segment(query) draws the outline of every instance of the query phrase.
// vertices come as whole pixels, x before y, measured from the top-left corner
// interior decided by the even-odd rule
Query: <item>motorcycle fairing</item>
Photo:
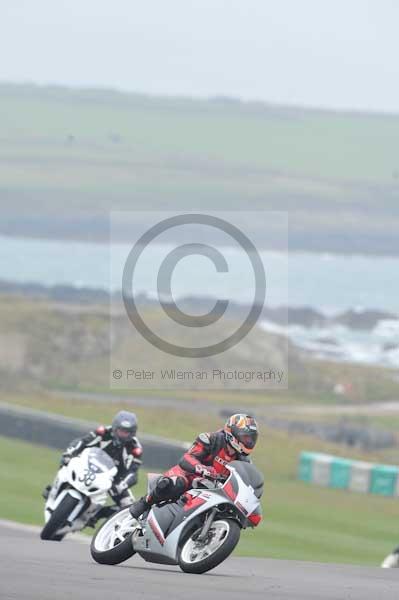
[[[177,558],[180,538],[187,523],[194,522],[195,516],[199,515],[203,512],[226,501],[226,497],[222,489],[217,489],[211,492],[199,490],[191,490],[190,493],[194,494],[201,502],[197,501],[193,507],[184,512],[184,504],[181,500],[173,504],[169,504],[159,507],[153,507],[150,511],[144,524],[143,535],[136,535],[132,541],[135,551],[139,553],[144,559],[150,562],[160,562],[160,556],[163,557],[164,564],[178,564]]]
[[[56,533],[62,534],[82,529],[88,520],[95,515],[107,499],[108,491],[111,487],[113,478],[118,471],[111,458],[101,450],[96,448],[84,450],[80,456],[72,459],[67,466],[63,466],[56,475],[46,502],[44,511],[45,521],[47,523],[52,513],[63,500],[67,494],[77,499],[78,503],[68,518],[68,524]],[[90,475],[89,479],[85,475]],[[93,489],[93,485],[98,489]],[[82,515],[86,518],[81,519]]]
[[[153,513],[165,538],[177,527],[184,522],[200,507],[205,504],[210,497],[210,495],[206,496],[205,492],[193,492],[195,493],[186,492],[183,497],[173,504],[167,504],[161,507],[154,507]]]
[[[204,490],[198,489],[191,490],[175,503],[153,508],[153,512],[164,537],[166,537],[183,522],[185,521],[202,506],[207,503],[214,493],[218,493],[224,496],[224,500],[228,499],[236,506],[245,519],[258,507],[259,503],[255,496],[252,502],[248,494],[248,486],[232,471],[222,488],[216,488],[211,491],[208,489]]]
[[[260,503],[254,492],[252,486],[248,485],[232,471],[230,476],[225,483],[223,489],[225,493],[243,515],[247,518],[257,509]],[[248,494],[248,487],[252,492],[252,494]]]
[[[178,564],[179,544],[184,536],[186,527],[199,527],[201,520],[197,519],[202,513],[207,512],[212,508],[224,504],[228,504],[236,507],[239,514],[239,519],[243,528],[247,526],[249,516],[260,507],[260,502],[254,493],[253,487],[245,483],[232,467],[229,477],[223,486],[215,489],[193,489],[186,493],[184,498],[175,503],[152,507],[147,517],[142,523],[143,527],[133,536],[132,541],[135,550],[145,560],[149,562],[161,562],[165,564]]]
[[[97,496],[99,488],[102,490],[105,498],[107,497],[107,491],[111,488],[113,478],[117,473],[117,468],[111,458],[100,449],[94,448],[92,449],[86,449],[78,456],[72,459],[66,467],[66,476],[69,481],[70,485],[88,496]]]

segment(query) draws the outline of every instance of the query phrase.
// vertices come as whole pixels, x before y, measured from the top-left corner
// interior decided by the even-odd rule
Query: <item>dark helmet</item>
[[[258,437],[258,427],[255,419],[251,416],[239,413],[231,416],[225,424],[224,430],[227,443],[239,454],[249,455],[252,452],[256,444]]]
[[[138,424],[136,414],[125,411],[119,411],[114,418],[112,424],[112,432],[114,444],[117,446],[122,446],[133,440],[136,434]]]

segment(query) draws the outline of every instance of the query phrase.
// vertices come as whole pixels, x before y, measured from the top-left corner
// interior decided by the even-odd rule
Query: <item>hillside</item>
[[[158,98],[100,90],[78,90],[2,84],[0,88],[0,207],[2,211],[0,233],[105,240],[108,234],[108,211],[120,209],[270,209],[290,211],[290,249],[398,254],[399,250],[397,234],[399,222],[399,116],[329,112],[242,102],[225,98],[202,100]],[[278,233],[269,242],[270,247],[279,247]]]
[[[285,378],[282,385],[270,381],[263,391],[249,386],[237,392],[241,400],[245,398],[252,403],[272,402],[276,404],[326,403],[347,402],[357,403],[391,401],[398,396],[399,384],[392,371],[381,368],[313,360],[282,336],[269,333],[257,328],[230,352],[206,359],[191,359],[181,367],[177,358],[173,357],[171,367],[163,353],[154,353],[147,342],[138,337],[133,328],[126,327],[126,318],[114,313],[111,331],[109,310],[106,305],[64,303],[16,296],[0,295],[0,390],[6,393],[18,390],[31,392],[43,389],[110,392],[111,369],[142,369],[189,368],[193,371],[216,368],[225,370],[244,369],[265,370],[265,366],[283,370],[286,378],[288,360],[288,389]],[[152,391],[151,385],[135,386],[145,392],[192,398],[193,394],[189,389],[198,390],[198,398],[210,397],[235,403],[237,396],[236,383],[227,384],[223,391],[216,391],[224,386],[218,385],[204,390],[201,381],[184,384],[165,380],[161,390]],[[169,336],[168,323],[160,319],[160,311],[150,307],[144,312],[146,321],[161,324],[167,340]],[[337,382],[351,383],[351,394],[347,397],[337,397],[332,390]],[[114,391],[123,393],[124,386],[121,380],[122,386],[114,386]],[[134,385],[129,382],[129,390],[133,389]],[[109,356],[112,348],[112,364]]]

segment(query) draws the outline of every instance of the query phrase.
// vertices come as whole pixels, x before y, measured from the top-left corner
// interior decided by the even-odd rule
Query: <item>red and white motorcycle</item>
[[[91,555],[97,563],[112,565],[119,564],[137,553],[146,561],[160,564],[179,565],[183,571],[191,573],[204,573],[222,563],[231,553],[239,541],[242,529],[258,525],[261,520],[261,512],[260,499],[263,492],[264,477],[253,464],[240,461],[235,461],[226,466],[230,473],[226,481],[203,479],[195,480],[195,486],[183,495],[177,502],[160,504],[153,507],[138,520],[131,516],[128,508],[122,510],[104,523],[94,536],[91,543]]]

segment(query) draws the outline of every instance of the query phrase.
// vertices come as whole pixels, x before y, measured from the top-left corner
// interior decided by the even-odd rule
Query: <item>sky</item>
[[[28,82],[86,87],[104,87],[154,94],[202,97],[221,95],[285,104],[347,109],[399,112],[399,0],[28,0],[0,0],[0,81]]]

